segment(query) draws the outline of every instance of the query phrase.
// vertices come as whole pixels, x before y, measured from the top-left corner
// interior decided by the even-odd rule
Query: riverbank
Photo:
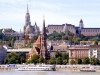
[[[100,72],[100,66],[96,65],[55,65],[56,72],[57,71],[75,71],[80,72],[81,69],[87,69],[91,68],[95,69],[96,72]],[[26,66],[26,64],[13,64],[11,65],[0,65],[0,70],[14,70],[19,67]]]
[[[59,71],[79,71],[79,73],[81,69],[87,69],[87,70],[91,68],[95,70],[95,72],[100,72],[100,66],[96,65],[56,65],[56,70]]]

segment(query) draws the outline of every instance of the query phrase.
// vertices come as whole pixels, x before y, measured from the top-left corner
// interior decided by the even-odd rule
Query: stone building
[[[45,20],[43,18],[43,27],[42,32],[39,36],[37,40],[34,44],[32,49],[29,53],[28,55],[28,59],[32,59],[30,58],[35,54],[37,54],[44,58],[46,60],[48,60],[50,57],[50,55],[47,48],[47,40],[46,33]]]
[[[3,62],[7,55],[7,50],[2,46],[4,45],[0,45],[0,64]]]
[[[69,52],[69,61],[72,60],[74,60],[78,58],[81,59],[85,57],[88,57],[89,53],[89,46],[79,45],[75,45],[71,46],[68,48]]]
[[[84,25],[82,18],[79,23],[79,26],[77,28],[75,25],[69,24],[65,23],[67,24],[57,25],[48,25],[47,28],[48,32],[46,33],[50,34],[54,32],[58,32],[58,33],[62,32],[66,33],[64,32],[70,31],[72,33],[77,34],[81,34],[85,36],[95,36],[100,35],[100,28],[85,28]]]
[[[24,32],[25,35],[32,35],[30,36],[35,35],[36,35],[40,32],[39,28],[36,23],[36,21],[33,27],[31,24],[30,16],[28,6],[27,4],[27,12],[25,17],[25,21]]]

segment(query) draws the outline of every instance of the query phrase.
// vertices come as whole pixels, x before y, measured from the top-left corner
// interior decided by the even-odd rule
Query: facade
[[[89,46],[87,46],[81,45],[83,46],[79,45],[74,45],[72,46],[71,46],[68,48],[69,52],[69,61],[73,59],[74,60],[78,58],[81,59],[85,57],[88,57],[89,53]]]
[[[32,49],[29,53],[28,55],[28,59],[29,59],[35,54],[37,54],[44,58],[46,60],[48,60],[50,57],[50,55],[47,48],[47,39],[46,35],[47,37],[46,33],[45,20],[43,18],[43,27],[42,32],[39,36],[37,40],[34,44]]]
[[[99,60],[100,60],[100,45],[91,45],[89,49],[89,58],[95,57],[96,58]]]
[[[14,47],[15,49],[22,48],[26,46],[26,44],[25,40],[16,40],[14,43]]]
[[[7,51],[1,44],[0,46],[0,64],[3,62],[7,55]]]
[[[30,36],[34,35],[33,36],[38,34],[40,31],[39,32],[39,28],[36,23],[36,21],[33,27],[31,24],[30,15],[29,13],[28,6],[27,4],[27,12],[25,17],[25,21],[24,32],[25,35],[32,35]]]
[[[84,24],[82,18],[79,23],[79,26],[77,27],[74,25],[69,24],[65,23],[67,24],[57,25],[48,25],[47,28],[48,32],[46,33],[50,34],[54,32],[58,32],[58,33],[62,32],[66,33],[64,32],[70,31],[72,33],[77,34],[81,34],[85,36],[95,36],[100,35],[100,28],[84,28]]]

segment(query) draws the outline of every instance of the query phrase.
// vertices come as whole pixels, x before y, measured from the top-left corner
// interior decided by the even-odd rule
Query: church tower
[[[27,5],[27,10],[25,18],[25,25],[31,25],[30,16],[28,7],[28,3]]]
[[[46,42],[47,38],[46,29],[45,24],[45,20],[43,16],[43,27],[41,36],[42,38],[41,42],[40,55],[44,57],[45,60],[48,60],[49,58],[49,54],[47,48],[47,40]]]
[[[84,28],[83,20],[81,19],[79,23],[79,25],[80,29]]]

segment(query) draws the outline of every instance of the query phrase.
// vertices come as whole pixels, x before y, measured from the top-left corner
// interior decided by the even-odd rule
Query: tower
[[[84,28],[83,20],[81,19],[79,23],[79,25],[80,29]]]
[[[42,37],[40,50],[40,55],[43,56],[45,60],[48,60],[49,58],[49,54],[47,48],[47,43],[46,39],[47,41],[47,37],[45,25],[45,19],[43,17],[43,27],[41,37]]]
[[[27,5],[27,10],[25,18],[25,25],[31,25],[30,16],[28,7],[28,3]]]
[[[79,32],[77,33],[81,34],[82,27],[83,29],[84,27],[83,20],[81,19],[79,23]]]
[[[64,24],[63,31],[66,35],[68,35],[68,31],[67,26],[68,25]]]

